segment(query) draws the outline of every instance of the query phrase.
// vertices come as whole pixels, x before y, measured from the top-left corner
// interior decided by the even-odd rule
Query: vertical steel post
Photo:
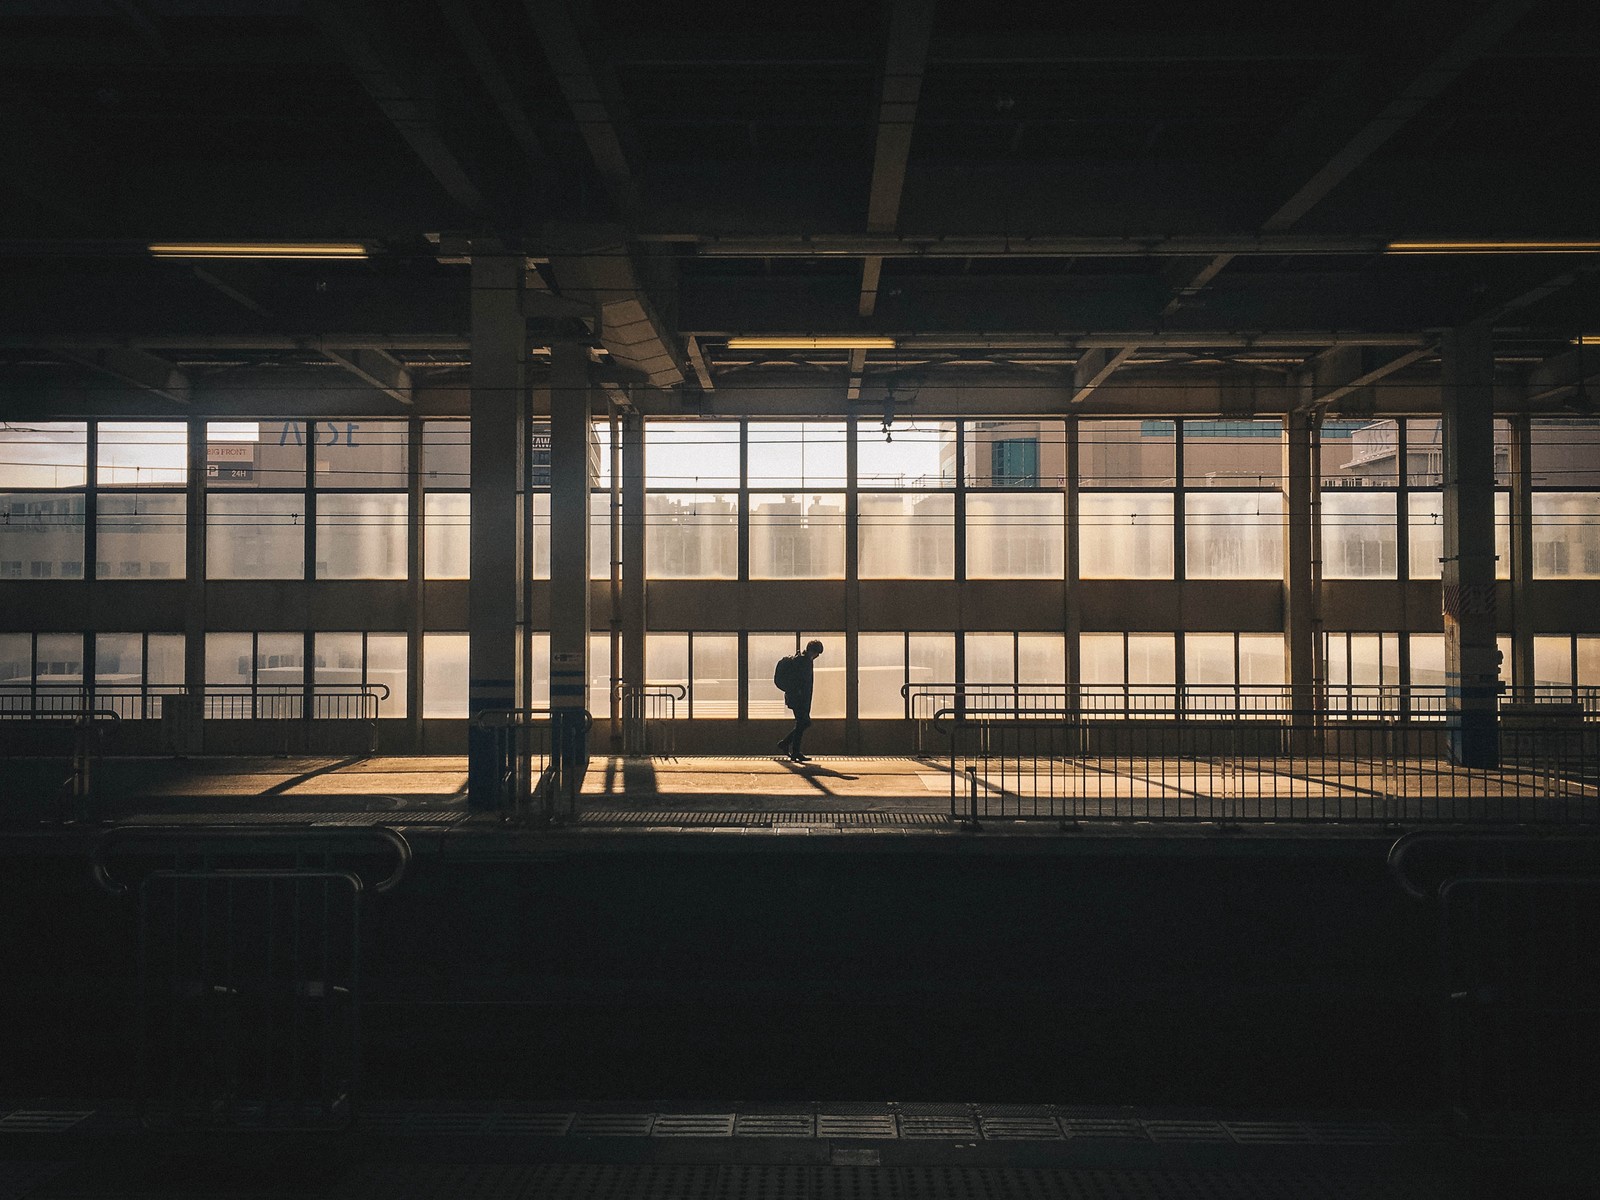
[[[551,346],[550,391],[551,468],[550,683],[554,761],[566,794],[572,796],[589,752],[587,723],[584,718],[589,671],[590,598],[589,497],[596,476],[597,458],[593,430],[588,347],[582,342],[556,339]]]

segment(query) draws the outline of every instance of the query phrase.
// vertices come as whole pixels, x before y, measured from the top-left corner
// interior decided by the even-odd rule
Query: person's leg
[[[777,749],[787,755],[792,755],[797,752],[794,748],[797,744],[798,734],[804,731],[799,723],[799,713],[792,702],[786,697],[785,702],[796,719],[796,724],[777,744]]]
[[[805,732],[811,723],[809,715],[809,704],[802,709],[795,709],[796,724],[788,739],[789,745],[790,758],[794,760],[805,760],[802,748],[802,739]]]

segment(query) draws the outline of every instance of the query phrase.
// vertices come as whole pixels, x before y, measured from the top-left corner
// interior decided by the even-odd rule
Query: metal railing
[[[1575,824],[1600,822],[1600,728],[1501,728],[1499,768],[1465,767],[1452,761],[1449,729],[1441,724],[1367,722],[1330,725],[1319,714],[1257,713],[1252,720],[1084,720],[1004,714],[974,716],[943,709],[932,724],[945,740],[950,776],[950,812],[972,823],[990,819],[1189,821],[1352,821],[1396,824],[1486,822]]]
[[[624,736],[623,753],[630,756],[670,756],[676,754],[676,726],[678,702],[687,699],[687,686],[680,684],[647,683],[641,686],[618,684],[618,691],[622,707]]]
[[[201,691],[205,720],[377,720],[382,702],[390,699],[390,688],[383,684],[335,684],[269,685],[209,685]],[[48,719],[58,714],[70,716],[76,709],[91,708],[114,711],[122,720],[161,719],[167,699],[195,694],[177,685],[106,685],[62,683],[0,683],[0,719]]]
[[[95,882],[111,896],[137,896],[139,993],[137,1056],[144,1121],[148,1128],[236,1133],[349,1128],[361,1073],[360,954],[365,895],[391,891],[407,873],[412,850],[394,829],[249,829],[236,826],[119,827],[97,840],[90,868]],[[388,876],[368,887],[361,877],[373,852],[395,855]],[[114,877],[108,865],[115,848],[133,851],[135,882]]]
[[[490,740],[494,782],[493,806],[507,822],[549,824],[574,817],[589,757],[588,749],[592,718],[587,709],[490,709],[479,713],[470,721],[474,731],[482,731]]]

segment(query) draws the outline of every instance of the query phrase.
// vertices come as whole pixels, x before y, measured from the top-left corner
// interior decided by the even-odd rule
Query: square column
[[[561,756],[563,769],[581,772],[588,759],[588,720],[585,716],[589,669],[590,600],[589,499],[598,466],[592,423],[591,386],[587,345],[569,340],[554,340],[551,345],[550,396],[551,571],[550,576],[550,702],[555,744]]]
[[[1446,708],[1452,752],[1460,764],[1472,767],[1498,766],[1498,697],[1500,685],[1500,656],[1496,642],[1495,541],[1494,537],[1493,350],[1491,330],[1484,322],[1448,331],[1441,341],[1443,381],[1442,412],[1443,472],[1443,613],[1447,693]]]
[[[528,419],[525,372],[527,329],[520,305],[523,257],[506,253],[499,246],[475,247],[471,270],[472,358],[470,404],[471,447],[468,716],[516,707],[515,677],[518,658],[518,626],[525,576],[519,542],[519,482],[522,477],[523,430]],[[473,808],[494,808],[500,803],[495,731],[468,725],[468,800]]]
[[[1311,720],[1320,706],[1317,686],[1320,613],[1320,543],[1317,417],[1310,412],[1296,411],[1285,417],[1284,465],[1287,517],[1284,532],[1285,599],[1284,604],[1286,676],[1290,687],[1290,706],[1298,723]]]

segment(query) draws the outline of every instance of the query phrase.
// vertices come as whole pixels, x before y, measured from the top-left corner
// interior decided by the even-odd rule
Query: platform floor
[[[1303,827],[1439,820],[1590,821],[1600,819],[1594,786],[1563,784],[1564,796],[1550,797],[1547,778],[1507,772],[1488,796],[1480,773],[1451,772],[1411,759],[1402,767],[1302,759],[1261,759],[1235,768],[1168,758],[1048,762],[1045,770],[990,759],[977,785],[985,819],[1042,825],[1035,817],[1132,822],[1257,822],[1279,818],[1282,824]],[[595,757],[583,785],[577,826],[717,829],[748,826],[891,827],[948,832],[952,827],[952,782],[959,817],[968,813],[969,781],[941,758],[825,756],[800,764],[775,756]],[[99,767],[96,807],[87,822],[151,820],[184,823],[224,814],[230,821],[379,820],[405,825],[487,824],[495,818],[469,812],[466,803],[466,759],[458,756],[366,756],[358,757],[239,757],[107,760]],[[0,825],[36,826],[62,817],[60,760],[12,760],[0,768]],[[1398,790],[1409,798],[1400,802],[1384,793]]]

